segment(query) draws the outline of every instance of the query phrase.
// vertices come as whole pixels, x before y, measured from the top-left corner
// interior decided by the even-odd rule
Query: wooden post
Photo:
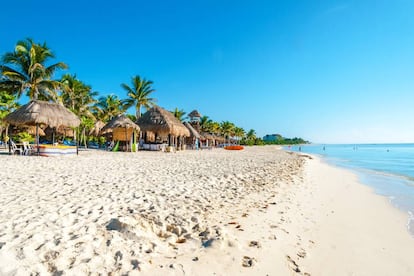
[[[125,151],[128,152],[128,144],[129,144],[128,140],[127,127],[125,127],[125,139],[126,147]]]
[[[11,138],[9,137],[9,133],[8,128],[9,130],[9,124],[7,124],[6,129],[6,134],[7,140],[9,151],[9,155],[10,155],[12,154],[11,149]]]
[[[40,156],[39,140],[39,125],[37,122],[36,127],[36,135],[37,151],[37,155]]]
[[[74,130],[74,140],[76,147],[76,154],[78,155],[79,152],[78,147],[77,136],[76,127]]]

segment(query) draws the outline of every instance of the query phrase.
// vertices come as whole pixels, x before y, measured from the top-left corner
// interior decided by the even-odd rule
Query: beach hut
[[[124,142],[124,151],[135,151],[136,149],[135,143],[136,137],[136,132],[140,132],[140,127],[127,117],[122,114],[114,117],[101,129],[101,134],[106,134],[104,133],[112,132],[112,136],[114,141]]]
[[[71,127],[77,127],[80,125],[80,121],[78,117],[73,113],[62,105],[60,104],[37,100],[31,100],[30,102],[22,106],[6,116],[4,119],[4,121],[10,124],[15,125],[36,126],[36,137],[37,151],[38,155],[40,154],[39,139],[39,125],[46,125],[53,128],[58,128],[62,126]]]
[[[185,127],[186,126],[190,133],[190,135],[189,139],[186,139],[186,145],[190,147],[191,148],[198,149],[200,145],[200,141],[201,135],[194,129],[190,123],[186,122],[184,122]]]
[[[189,122],[192,127],[197,131],[199,132],[201,131],[200,127],[200,123],[202,115],[196,110],[194,110],[188,114],[188,116],[190,120]]]
[[[188,114],[188,118],[189,117],[191,122],[198,121],[199,121],[202,116],[197,110],[194,110]]]
[[[212,134],[204,132],[202,133],[201,134],[201,140],[200,138],[202,145],[203,145],[207,147],[212,147],[216,145],[216,136]]]
[[[165,143],[178,149],[183,148],[185,137],[190,137],[190,131],[170,112],[158,106],[154,106],[146,112],[143,116],[138,119],[137,123],[140,127],[144,135],[144,139],[145,143]],[[154,140],[148,138],[153,134]]]

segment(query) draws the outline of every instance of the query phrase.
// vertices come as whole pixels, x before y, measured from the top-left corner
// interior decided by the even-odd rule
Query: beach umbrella
[[[133,130],[140,131],[140,127],[127,117],[125,115],[121,114],[114,117],[104,126],[103,126],[101,130],[101,134],[104,134],[109,132],[113,132],[113,134],[114,140],[125,141],[128,143],[129,140]],[[128,147],[127,150],[128,152]]]
[[[37,151],[39,156],[39,125],[47,125],[53,128],[59,128],[60,126],[73,127],[77,127],[80,125],[80,121],[78,117],[73,113],[62,105],[60,104],[37,100],[31,100],[30,102],[22,106],[6,116],[4,119],[4,121],[10,124],[17,125],[21,125],[36,126],[36,135]]]

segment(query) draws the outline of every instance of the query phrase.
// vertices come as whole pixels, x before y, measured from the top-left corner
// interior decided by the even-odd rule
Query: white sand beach
[[[168,153],[157,152],[117,153],[97,151],[83,151],[76,157],[60,157],[54,158],[1,155],[0,188],[0,275],[27,275],[39,273],[43,275],[206,275],[414,275],[414,238],[410,236],[405,226],[407,216],[391,206],[387,200],[359,183],[355,175],[347,171],[329,166],[314,157],[287,153],[274,146],[260,147],[247,147],[242,151],[226,151],[222,149]]]

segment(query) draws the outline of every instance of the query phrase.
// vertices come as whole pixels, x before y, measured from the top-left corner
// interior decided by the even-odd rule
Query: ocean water
[[[318,155],[324,160],[331,164],[352,170],[357,173],[361,182],[373,188],[375,192],[388,198],[394,206],[408,213],[409,217],[407,225],[409,231],[414,237],[414,144],[364,144],[330,145],[318,145],[312,144],[299,146],[285,147],[286,150],[297,151]]]

